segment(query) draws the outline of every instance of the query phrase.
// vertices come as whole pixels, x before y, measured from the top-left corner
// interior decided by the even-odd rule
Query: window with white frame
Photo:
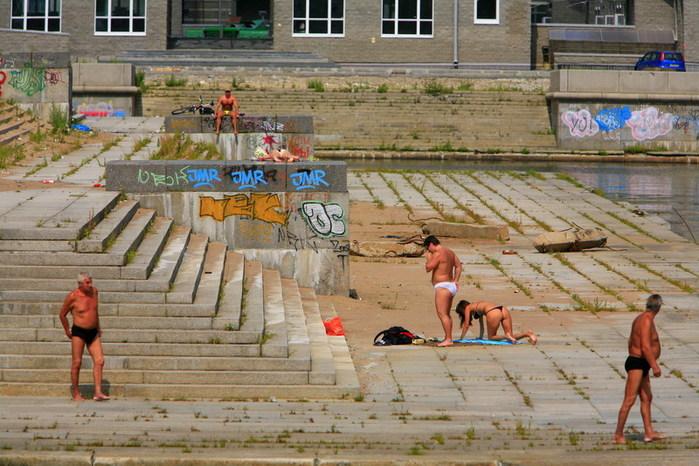
[[[382,0],[382,21],[381,32],[383,37],[393,37],[412,36],[433,37],[433,0]]]
[[[95,17],[95,35],[145,35],[146,27],[146,0],[96,0]]]
[[[344,0],[294,0],[293,5],[293,35],[298,36],[344,36],[344,21],[345,9]]]
[[[474,0],[474,23],[479,24],[499,24],[499,6],[500,0]]]
[[[61,0],[12,0],[11,21],[11,29],[51,32],[60,32],[61,28]]]

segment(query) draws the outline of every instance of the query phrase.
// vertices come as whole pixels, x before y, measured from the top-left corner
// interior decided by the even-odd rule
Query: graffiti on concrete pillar
[[[290,174],[289,178],[296,191],[311,189],[315,189],[325,187],[330,187],[329,183],[325,180],[326,174],[325,170],[319,169],[301,169],[294,173]]]
[[[649,107],[639,111],[635,111],[627,122],[627,124],[631,129],[633,138],[638,141],[650,140],[668,134],[673,128],[673,115],[669,113],[663,113],[654,107]]]
[[[287,223],[287,214],[283,211],[282,204],[278,194],[264,193],[253,193],[247,194],[225,195],[223,199],[218,199],[208,196],[200,196],[200,204],[199,213],[200,217],[211,217],[218,221],[222,221],[231,216],[238,216],[270,223],[284,225]]]
[[[567,111],[561,115],[562,122],[567,126],[570,132],[571,136],[580,137],[592,136],[598,133],[600,127],[587,109],[581,109],[576,111]]]
[[[2,97],[2,87],[6,81],[7,79],[7,75],[4,71],[0,71],[0,97]]]
[[[346,228],[343,209],[339,204],[333,203],[325,204],[318,201],[309,201],[303,203],[301,211],[309,227],[318,235],[325,238],[335,236],[341,236],[345,234]]]

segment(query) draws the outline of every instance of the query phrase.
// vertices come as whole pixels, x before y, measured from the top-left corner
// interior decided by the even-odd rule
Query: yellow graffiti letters
[[[287,224],[287,215],[282,209],[282,204],[278,194],[262,193],[251,193],[250,195],[246,194],[227,195],[222,199],[217,199],[207,196],[200,196],[200,217],[210,216],[218,221],[222,221],[228,217],[233,216],[239,216],[261,221],[283,225]]]

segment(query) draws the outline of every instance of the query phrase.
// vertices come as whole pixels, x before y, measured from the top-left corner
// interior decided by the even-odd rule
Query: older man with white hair
[[[92,358],[93,364],[93,375],[95,388],[93,400],[98,401],[104,401],[110,398],[102,392],[102,378],[104,362],[103,348],[101,342],[101,331],[98,313],[98,291],[93,285],[91,276],[86,273],[80,273],[78,277],[78,287],[69,293],[65,299],[59,315],[67,337],[71,340],[72,353],[71,376],[71,393],[73,400],[78,401],[84,400],[79,391],[79,374],[82,362],[83,352],[86,345]],[[68,312],[72,314],[73,325],[70,329],[67,317]]]

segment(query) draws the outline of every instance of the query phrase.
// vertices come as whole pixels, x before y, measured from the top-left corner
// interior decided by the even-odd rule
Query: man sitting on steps
[[[216,116],[216,134],[219,135],[221,130],[222,122],[224,116],[227,116],[231,118],[231,122],[235,135],[238,136],[238,128],[239,106],[236,98],[231,93],[231,89],[224,90],[224,95],[218,99],[215,110]]]

